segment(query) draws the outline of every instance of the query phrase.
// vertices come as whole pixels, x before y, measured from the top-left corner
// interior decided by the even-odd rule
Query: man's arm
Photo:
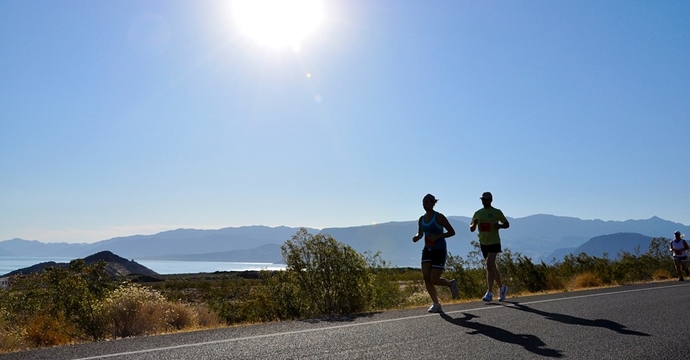
[[[499,223],[496,224],[496,228],[499,229],[506,229],[510,227],[509,221],[507,219],[503,213],[499,209],[500,213],[500,217],[498,220],[500,221],[500,225]]]

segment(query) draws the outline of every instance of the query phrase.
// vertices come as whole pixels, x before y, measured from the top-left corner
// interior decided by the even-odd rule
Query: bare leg
[[[488,253],[486,260],[487,276],[487,291],[492,291],[494,282],[496,282],[500,290],[503,284],[502,285],[501,277],[496,265],[496,261],[497,253]]]
[[[422,269],[424,282],[427,290],[434,304],[435,303],[439,303],[435,286],[432,279],[432,273],[437,271],[431,268],[431,263],[427,262],[428,263],[422,263]]]
[[[679,278],[683,278],[683,273],[684,269],[683,265],[679,259],[675,258],[674,259],[674,264],[678,274]]]
[[[445,270],[435,268],[431,268],[431,281],[434,285],[450,287],[451,286],[451,282],[445,278],[441,278],[441,276],[444,271]]]

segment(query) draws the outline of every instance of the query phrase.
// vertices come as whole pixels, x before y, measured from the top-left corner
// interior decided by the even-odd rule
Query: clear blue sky
[[[494,192],[494,205],[511,217],[545,214],[607,220],[647,219],[653,216],[690,225],[690,165],[688,143],[690,124],[690,1],[493,1],[335,0],[323,2],[323,20],[297,46],[268,46],[237,25],[229,1],[181,0],[84,0],[50,1],[3,0],[0,9],[0,240],[19,238],[49,242],[91,242],[118,236],[153,233],[174,228],[210,229],[254,225],[326,228],[415,220],[422,214],[421,197],[430,192],[440,199],[435,209],[449,216],[469,216],[480,207],[479,195],[485,190]]]

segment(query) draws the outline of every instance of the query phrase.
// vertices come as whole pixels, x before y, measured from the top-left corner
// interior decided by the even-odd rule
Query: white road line
[[[424,314],[422,315],[410,316],[401,318],[387,319],[360,323],[339,325],[313,329],[309,329],[260,335],[219,340],[179,345],[126,352],[94,356],[92,357],[78,358],[73,360],[91,360],[148,353],[182,348],[186,348],[225,343],[274,337],[315,332],[329,330],[378,324],[421,318],[433,316],[438,316],[438,314]],[[664,289],[680,286],[689,286],[687,285],[675,285],[647,288],[616,291],[602,293],[565,297],[553,299],[530,301],[518,304],[527,305],[560,301],[621,294]],[[485,306],[447,312],[444,312],[448,314],[494,309],[499,309],[505,307],[516,307],[509,302],[507,303],[498,303],[505,306]]]

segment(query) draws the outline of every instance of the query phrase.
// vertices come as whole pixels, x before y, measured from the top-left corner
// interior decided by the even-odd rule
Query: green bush
[[[358,253],[349,246],[338,242],[329,235],[320,234],[314,235],[309,234],[306,229],[302,228],[289,240],[281,248],[283,256],[286,263],[286,270],[281,275],[288,286],[281,288],[288,291],[278,293],[279,299],[293,303],[288,306],[292,309],[299,311],[301,316],[332,316],[362,312],[369,309],[374,296],[373,277],[364,256]],[[293,304],[296,300],[301,304]]]
[[[453,278],[457,280],[459,291],[459,298],[466,299],[471,299],[481,297],[486,290],[486,278],[484,266],[471,268],[471,266],[476,265],[476,261],[466,260],[459,256],[450,255],[447,260],[446,265],[446,273],[445,277],[449,278]]]
[[[515,269],[515,275],[512,279],[520,279],[521,285],[517,290],[525,290],[529,292],[539,292],[547,290],[548,268],[543,262],[539,265],[533,264],[530,258],[523,256],[519,256],[517,259],[517,263]]]
[[[401,273],[391,268],[389,263],[380,256],[379,252],[367,258],[367,267],[371,270],[373,277],[372,285],[373,287],[373,296],[370,307],[373,309],[390,309],[399,308],[407,305],[407,296],[404,290],[405,286],[405,281],[397,281],[396,277]]]
[[[220,286],[201,289],[203,300],[229,324],[252,322],[259,322],[322,316],[334,316],[361,312],[372,309],[394,308],[404,303],[405,292],[392,281],[392,275],[386,262],[377,254],[368,259],[348,246],[338,242],[329,235],[311,235],[303,227],[280,248],[286,264],[286,271],[261,272],[261,281],[257,283],[246,282],[242,279],[223,280]]]
[[[98,310],[99,304],[105,295],[112,289],[113,285],[105,270],[106,263],[102,261],[94,265],[89,266],[81,259],[70,262],[69,269],[56,268],[48,269],[44,274],[48,279],[53,297],[52,301],[56,307],[55,311],[60,315],[64,315],[66,323],[75,327],[76,331],[69,334],[73,338],[82,339],[84,334],[89,338],[95,340],[102,340],[105,336],[105,328],[106,320]]]
[[[76,260],[71,262],[67,268],[59,267],[50,267],[40,273],[20,276],[16,277],[10,290],[0,292],[0,306],[5,312],[5,321],[9,324],[19,327],[26,326],[33,326],[34,343],[41,342],[38,338],[43,330],[45,334],[52,334],[48,330],[56,320],[55,330],[66,338],[100,340],[105,337],[105,328],[106,320],[97,309],[100,301],[112,287],[104,270],[105,262],[87,266],[82,260]],[[50,322],[42,320],[42,314],[54,320]],[[55,335],[49,337],[56,339],[62,337]],[[31,325],[33,321],[37,321],[37,325]]]
[[[199,289],[202,293],[201,297],[203,302],[208,305],[211,310],[217,313],[220,318],[228,325],[233,324],[255,321],[252,316],[242,311],[246,308],[246,304],[250,299],[250,295],[254,286],[261,286],[240,278],[224,278],[214,283],[209,282],[203,287]],[[262,306],[270,307],[270,303]]]

